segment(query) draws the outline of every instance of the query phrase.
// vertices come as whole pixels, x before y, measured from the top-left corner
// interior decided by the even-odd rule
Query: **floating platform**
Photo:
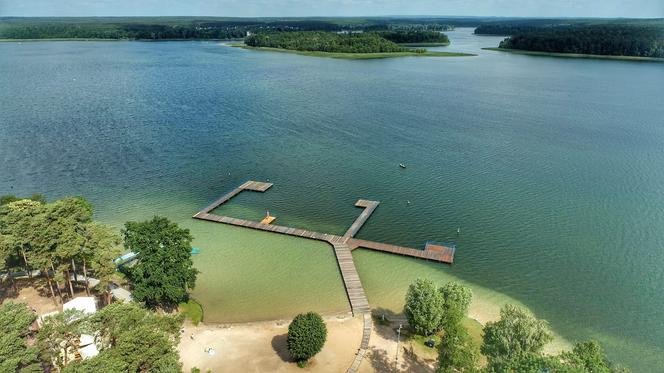
[[[271,224],[277,218],[274,216],[268,215],[263,219],[262,219],[260,223],[263,224]]]
[[[445,262],[452,263],[456,249],[455,245],[451,243],[446,243],[431,241],[427,241],[425,245],[425,252],[430,252],[439,253],[443,257]]]

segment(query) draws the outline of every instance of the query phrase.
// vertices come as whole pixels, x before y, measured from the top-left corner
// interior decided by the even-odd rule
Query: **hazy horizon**
[[[37,17],[60,16],[206,16],[233,17],[372,17],[395,16],[434,16],[457,17],[487,16],[506,17],[567,17],[571,18],[586,17],[609,18],[664,18],[664,2],[660,0],[637,0],[629,3],[619,0],[590,0],[580,1],[566,0],[555,2],[539,0],[492,0],[488,1],[468,0],[452,0],[444,2],[433,0],[322,0],[318,1],[296,0],[219,0],[215,1],[193,0],[186,3],[175,0],[146,0],[142,1],[128,0],[68,0],[61,2],[50,0],[0,0],[0,16],[16,16]]]

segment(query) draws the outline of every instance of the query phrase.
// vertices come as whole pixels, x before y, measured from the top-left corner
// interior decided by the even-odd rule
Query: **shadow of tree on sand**
[[[285,362],[294,362],[288,350],[287,343],[287,334],[284,334],[275,336],[272,340],[271,343],[273,349],[281,359]]]
[[[371,347],[368,356],[368,360],[375,372],[393,372],[395,367],[394,360],[394,356],[388,356],[388,353],[384,350]]]
[[[409,349],[405,346],[402,347],[403,354],[403,358],[400,364],[400,371],[408,372],[423,373],[431,373],[435,372],[435,368],[437,365],[437,361],[434,359],[426,359],[418,357],[413,351],[412,345]]]

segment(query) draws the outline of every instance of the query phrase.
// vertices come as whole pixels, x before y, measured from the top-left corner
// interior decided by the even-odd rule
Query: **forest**
[[[543,52],[625,56],[648,57],[664,58],[664,27],[652,26],[618,25],[592,25],[588,26],[547,27],[528,31],[521,31],[514,34],[500,43],[500,48]]]
[[[0,39],[101,39],[124,40],[161,40],[184,39],[237,39],[245,37],[249,33],[264,31],[382,31],[404,32],[437,31],[451,30],[455,27],[436,18],[391,18],[387,17],[367,18],[240,18],[214,17],[48,17],[40,18],[0,17]]]
[[[423,43],[421,44],[432,43],[449,44],[449,40],[447,36],[439,31],[403,31],[397,30],[395,31],[389,31],[379,32],[380,36],[388,40],[398,44],[412,44]]]
[[[262,32],[250,35],[245,38],[245,45],[252,47],[264,47],[303,51],[312,51],[346,53],[386,53],[412,51],[382,37],[379,34],[370,32],[365,33],[361,32],[357,33],[352,32],[344,33],[320,32],[311,31],[313,32]]]
[[[623,26],[646,27],[659,27],[664,28],[664,19],[607,19],[595,18],[589,19],[585,18],[547,19],[527,19],[519,19],[492,21],[480,22],[474,31],[475,34],[482,35],[501,35],[508,36],[520,33],[538,31],[543,29],[558,28],[601,26]]]

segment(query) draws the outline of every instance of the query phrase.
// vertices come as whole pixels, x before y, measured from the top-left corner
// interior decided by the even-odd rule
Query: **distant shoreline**
[[[449,46],[451,42],[422,42],[420,43],[397,43],[398,45],[408,47],[430,47]]]
[[[585,54],[569,53],[549,52],[533,51],[514,49],[490,47],[481,49],[486,50],[504,52],[519,54],[539,56],[570,58],[600,59],[609,60],[635,61],[640,62],[657,62],[662,63],[664,62],[664,58],[649,57],[631,56],[603,55]]]
[[[237,39],[214,39],[198,38],[176,39],[116,39],[94,38],[49,38],[27,39],[14,39],[0,38],[0,42],[31,42],[54,41],[81,41],[85,42],[92,41],[123,42],[139,41],[142,42],[181,41],[202,41],[225,42],[230,42],[237,41]]]
[[[341,59],[377,59],[403,57],[464,57],[477,56],[473,54],[450,52],[428,51],[423,53],[411,52],[396,52],[374,53],[349,53],[333,52],[311,51],[303,51],[278,48],[260,47],[253,47],[238,43],[229,43],[228,46],[250,50],[273,52],[288,53],[307,56],[332,58]]]

